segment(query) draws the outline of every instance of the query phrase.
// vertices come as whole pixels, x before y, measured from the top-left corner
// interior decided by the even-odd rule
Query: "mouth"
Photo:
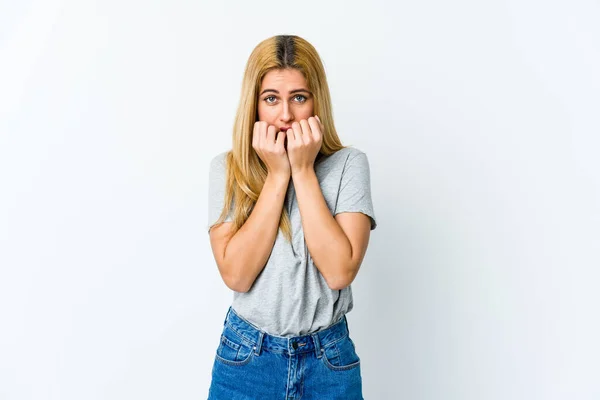
[[[288,129],[291,129],[291,127],[283,127],[279,129],[281,130],[280,131],[286,132]]]

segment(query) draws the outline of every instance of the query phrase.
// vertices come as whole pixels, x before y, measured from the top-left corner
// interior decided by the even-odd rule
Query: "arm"
[[[299,172],[293,172],[292,176],[299,206],[304,234],[307,246],[315,265],[325,279],[329,287],[334,290],[340,290],[350,285],[356,276],[366,253],[369,240],[371,223],[368,216],[359,212],[348,212],[340,213],[333,217],[322,194],[314,169],[310,168]]]
[[[290,177],[268,174],[265,183],[258,199],[248,219],[232,237],[231,232],[232,222],[227,222],[214,227],[210,232],[211,247],[221,275],[225,283],[230,289],[240,292],[246,292],[250,289],[256,278],[266,264],[271,253],[278,231],[283,205]]]

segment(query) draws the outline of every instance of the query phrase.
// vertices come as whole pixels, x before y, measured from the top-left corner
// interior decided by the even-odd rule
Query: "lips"
[[[291,127],[283,127],[279,129],[281,130],[280,131],[286,132],[288,129],[291,129]]]

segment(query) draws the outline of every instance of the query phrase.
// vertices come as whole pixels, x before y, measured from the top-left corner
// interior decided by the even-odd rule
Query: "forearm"
[[[270,255],[278,233],[282,209],[290,178],[279,177],[274,175],[268,175],[260,195],[248,219],[230,240],[225,248],[224,261],[231,279],[241,291],[248,291],[266,264]]]
[[[305,239],[309,252],[317,268],[323,276],[331,289],[343,289],[351,279],[352,273],[352,247],[348,238],[329,210],[322,193],[314,169],[309,169],[301,172],[294,172],[292,177],[300,211]]]

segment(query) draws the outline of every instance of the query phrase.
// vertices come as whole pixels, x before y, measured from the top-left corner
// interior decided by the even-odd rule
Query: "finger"
[[[266,142],[267,129],[268,125],[267,122],[263,121],[260,122],[259,133],[259,145],[262,147],[266,145],[267,141]]]
[[[272,125],[269,125],[267,129],[267,133],[266,138],[268,144],[274,144],[276,139],[276,127]]]
[[[288,129],[286,132],[287,143],[288,149],[292,146],[295,141],[295,135],[292,129]]]
[[[305,144],[309,144],[313,139],[313,133],[309,124],[308,121],[304,119],[300,121],[300,124],[302,128],[303,134],[302,139]]]
[[[317,115],[315,115],[315,117],[319,123],[319,124],[322,130],[324,127],[324,125],[321,121],[319,116]]]
[[[311,129],[313,140],[318,141],[322,135],[322,131],[319,122],[316,118],[310,117],[308,120],[308,124],[309,124]]]
[[[294,122],[293,124],[292,122],[291,128],[293,129],[294,139],[296,141],[301,142],[302,140],[302,133],[303,135],[302,129],[299,123],[298,122]]]
[[[284,147],[285,147],[284,145],[286,137],[286,133],[281,131],[277,133],[276,146],[277,148]]]

